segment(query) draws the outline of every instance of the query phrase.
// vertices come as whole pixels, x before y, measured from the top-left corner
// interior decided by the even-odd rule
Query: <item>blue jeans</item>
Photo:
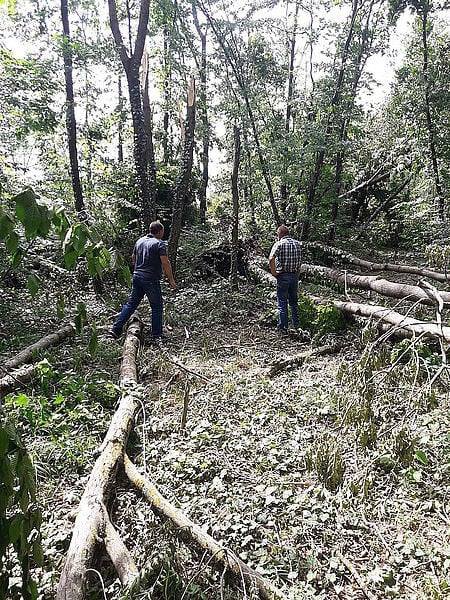
[[[288,330],[288,302],[290,307],[293,327],[297,329],[299,325],[298,314],[298,273],[280,273],[277,277],[277,298],[279,314],[278,328],[282,330]]]
[[[162,336],[163,328],[163,300],[161,290],[161,286],[159,280],[148,280],[139,275],[133,274],[132,290],[127,302],[123,306],[120,314],[113,326],[113,331],[117,334],[121,334],[124,326],[130,317],[137,308],[146,294],[151,307],[152,317],[152,331],[153,337],[157,338]]]

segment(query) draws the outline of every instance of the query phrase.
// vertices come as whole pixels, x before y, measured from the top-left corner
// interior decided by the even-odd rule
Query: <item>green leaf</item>
[[[33,558],[36,563],[38,566],[42,566],[44,562],[44,557],[42,547],[40,542],[38,541],[33,542],[32,551]]]
[[[10,520],[9,525],[8,531],[9,541],[13,544],[17,542],[20,536],[22,531],[23,519],[22,515],[16,515]]]
[[[14,221],[12,217],[7,213],[0,208],[0,239],[4,239],[8,237],[13,231],[14,227]]]
[[[27,285],[27,286],[30,293],[33,298],[37,293],[38,292],[41,281],[36,275],[32,274],[28,276]]]
[[[5,241],[6,247],[8,251],[10,254],[14,254],[17,250],[19,243],[19,237],[15,231],[11,231],[11,232]]]
[[[29,406],[30,400],[28,396],[22,393],[23,394],[20,394],[14,398],[14,404],[17,406],[24,408]]]
[[[6,431],[3,427],[0,427],[0,457],[3,457],[7,452],[9,445],[9,437]]]
[[[36,201],[36,196],[32,189],[27,189],[22,192],[13,198],[16,204],[16,216],[25,228],[25,232],[27,239],[32,239],[36,236],[41,226],[41,211],[39,206]]]
[[[421,450],[417,450],[415,453],[415,457],[420,463],[424,465],[428,465],[429,464],[429,460],[428,457],[425,452]]]
[[[25,253],[23,249],[19,246],[13,256],[12,262],[12,266],[15,270],[20,263]]]
[[[59,293],[56,305],[57,315],[60,320],[64,315],[65,313],[65,302],[64,297],[60,294]]]
[[[95,356],[97,352],[98,348],[98,333],[96,328],[94,324],[91,330],[91,334],[88,346],[89,353],[93,356]]]

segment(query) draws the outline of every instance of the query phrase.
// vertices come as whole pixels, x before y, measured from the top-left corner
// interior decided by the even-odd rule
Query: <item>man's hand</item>
[[[277,275],[275,261],[275,257],[271,257],[269,261],[269,265],[270,271],[273,277],[276,277]]]
[[[175,280],[173,279],[175,278],[173,278],[169,280],[170,287],[174,290],[176,290],[177,289],[177,285]]]

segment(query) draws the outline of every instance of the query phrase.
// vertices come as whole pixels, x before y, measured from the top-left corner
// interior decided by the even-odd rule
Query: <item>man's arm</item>
[[[173,275],[171,264],[169,258],[165,255],[161,255],[160,257],[162,266],[164,273],[167,278],[172,289],[176,289],[176,283],[174,278]]]
[[[269,265],[271,274],[275,277],[277,276],[276,269],[275,260],[275,256],[274,256],[269,259]]]

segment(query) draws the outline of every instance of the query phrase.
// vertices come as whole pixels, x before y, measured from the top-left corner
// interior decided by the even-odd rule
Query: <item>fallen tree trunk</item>
[[[33,359],[36,352],[47,348],[50,346],[55,345],[66,338],[75,334],[75,328],[73,324],[69,324],[52,333],[45,336],[36,342],[27,347],[10,359],[5,361],[3,364],[3,368],[5,371],[9,371],[24,363],[31,362]]]
[[[385,262],[381,263],[373,262],[361,259],[346,251],[317,242],[302,242],[303,247],[308,249],[317,250],[327,255],[339,258],[343,262],[357,266],[370,271],[389,271],[416,275],[420,277],[425,277],[433,279],[440,282],[450,282],[450,274],[438,272],[431,269],[408,265]]]
[[[345,272],[327,267],[305,263],[301,265],[300,273],[311,276],[317,275],[332,281],[335,281],[347,287],[372,291],[385,296],[398,299],[405,299],[411,301],[419,301],[423,304],[432,305],[436,304],[433,300],[421,287],[412,285],[393,282],[378,276],[364,275],[359,275]],[[445,305],[450,303],[450,292],[438,291]]]
[[[28,365],[26,366],[11,372],[0,378],[0,401],[5,395],[10,393],[17,388],[31,380],[37,369],[37,364],[32,365]]]
[[[111,524],[105,505],[109,488],[114,479],[118,464],[123,460],[128,436],[132,428],[134,418],[139,406],[138,393],[136,387],[137,382],[136,359],[142,325],[140,321],[134,321],[128,329],[123,349],[120,382],[124,393],[112,420],[102,445],[102,451],[95,463],[79,505],[71,541],[57,591],[56,600],[83,600],[87,571],[91,562],[98,541],[102,541],[124,585],[129,585],[138,577],[138,570],[131,556]]]
[[[382,306],[330,299],[326,299],[314,296],[310,296],[313,301],[318,304],[331,305],[341,310],[346,313],[373,319],[379,323],[387,323],[399,328],[402,332],[406,331],[410,332],[411,336],[421,335],[423,337],[431,337],[441,339],[450,344],[450,327],[446,326],[441,327],[437,322],[423,322],[418,320],[401,314],[389,308]],[[265,271],[252,260],[248,267],[250,272],[259,280],[273,286],[276,286],[276,279],[270,274]]]
[[[284,594],[258,573],[248,566],[229,549],[223,546],[192,521],[181,511],[163,497],[153,483],[143,476],[126,455],[124,464],[127,477],[150,503],[153,510],[161,517],[170,521],[176,528],[176,533],[182,540],[195,545],[202,551],[210,554],[212,563],[223,571],[225,569],[237,581],[245,584],[256,585],[261,600],[281,600],[286,598]]]
[[[313,349],[307,350],[301,353],[294,355],[287,359],[275,361],[267,370],[267,376],[272,377],[282,371],[285,370],[293,369],[302,365],[311,357],[322,356],[339,352],[343,346],[342,344],[334,344],[332,345],[328,345]]]
[[[434,305],[435,301],[430,296],[422,287],[412,285],[393,282],[377,276],[354,274],[322,266],[305,263],[301,265],[300,274],[311,276],[318,276],[341,284],[347,287],[372,291],[385,296],[398,299],[404,299],[410,301],[418,301],[423,304]],[[450,292],[439,291],[440,296],[444,304],[450,304]],[[261,257],[253,261],[260,266],[265,265],[266,261]]]

